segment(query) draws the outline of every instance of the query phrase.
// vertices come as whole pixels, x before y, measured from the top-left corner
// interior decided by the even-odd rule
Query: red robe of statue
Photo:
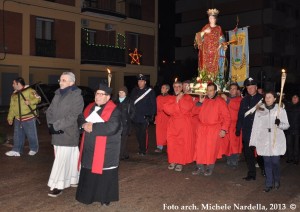
[[[170,117],[168,125],[167,134],[167,143],[168,149],[167,147],[168,159],[169,163],[174,163],[184,165],[193,162],[194,145],[192,137],[192,121],[191,123],[192,116],[191,112],[194,104],[192,99],[190,95],[185,95],[178,101],[180,102],[176,103],[176,96],[172,96],[172,98],[164,105],[163,109]]]
[[[206,24],[198,34],[197,32],[196,38],[199,50],[198,57],[198,64],[199,70],[201,70],[206,69],[207,71],[216,73],[218,70],[219,63],[218,65],[220,55],[219,54],[219,45],[224,41],[224,37],[220,26],[210,27],[210,25]],[[212,29],[210,33],[206,34],[202,37],[199,34],[208,28]]]
[[[168,102],[172,96],[168,95],[164,96],[163,95],[159,95],[156,100],[157,104],[157,114],[155,118],[156,128],[156,138],[157,146],[162,146],[167,145],[167,128],[169,119],[169,115],[166,114],[163,110],[163,108],[164,104]]]
[[[220,131],[223,130],[228,131],[230,123],[230,115],[225,101],[220,97],[216,97],[212,99],[205,99],[202,105],[194,108],[193,113],[198,114],[199,118],[199,125],[197,131],[197,139],[195,147],[195,152],[194,159],[197,164],[208,164],[206,165],[214,164],[218,156],[220,145],[224,139],[219,136]]]

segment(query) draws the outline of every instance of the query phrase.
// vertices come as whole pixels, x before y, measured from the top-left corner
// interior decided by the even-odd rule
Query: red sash
[[[94,151],[92,166],[92,173],[98,174],[102,174],[104,164],[105,152],[106,146],[107,136],[96,136],[96,139]],[[101,117],[105,122],[108,121],[113,111],[116,107],[116,105],[110,100],[105,106],[101,114]],[[79,169],[81,160],[85,137],[85,133],[84,131],[81,141],[80,150],[80,154],[78,164],[78,171]],[[91,109],[95,104],[96,103],[91,103],[85,108],[84,113],[84,117],[86,118],[89,116]]]

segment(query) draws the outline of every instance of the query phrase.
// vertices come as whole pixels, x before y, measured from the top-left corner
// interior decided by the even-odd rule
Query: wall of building
[[[4,35],[2,31],[0,34],[0,41],[2,41],[5,39],[5,47],[7,52],[11,54],[22,54],[22,14],[17,12],[4,11],[4,18],[5,16],[4,23],[5,33]],[[3,11],[0,11],[1,22],[0,23],[0,28],[3,29]],[[1,42],[1,46],[2,45],[4,44]]]
[[[22,1],[19,3],[6,1],[4,5],[5,15],[5,44],[7,47],[7,52],[4,60],[1,60],[0,67],[0,82],[3,81],[2,76],[8,76],[3,73],[16,74],[24,78],[26,82],[36,82],[49,83],[49,77],[59,75],[65,71],[71,71],[75,73],[78,85],[88,86],[90,77],[98,77],[102,79],[107,77],[107,65],[87,64],[81,64],[81,39],[82,19],[88,20],[89,28],[101,31],[105,29],[105,24],[110,24],[114,26],[115,32],[124,35],[128,32],[135,32],[140,34],[143,42],[140,46],[145,52],[142,65],[136,65],[126,64],[126,67],[114,66],[109,67],[112,71],[113,76],[111,84],[114,90],[124,84],[124,76],[130,75],[136,75],[139,73],[150,75],[151,81],[154,85],[157,79],[157,12],[157,0],[146,1],[142,1],[142,10],[143,16],[141,20],[129,18],[120,21],[113,18],[96,15],[89,15],[81,13],[81,2],[73,0],[56,0],[55,2],[39,0],[27,0],[26,4]],[[35,56],[35,29],[36,17],[48,18],[54,20],[54,34],[53,38],[56,43],[56,57],[47,57]],[[125,13],[125,5],[121,2],[116,4],[116,11]],[[4,104],[3,100],[3,95],[8,95],[0,89],[0,105]],[[2,28],[3,20],[0,11],[0,28]],[[0,44],[2,44],[3,36],[0,32]],[[0,58],[5,55],[0,51]],[[3,9],[1,4],[0,9]]]

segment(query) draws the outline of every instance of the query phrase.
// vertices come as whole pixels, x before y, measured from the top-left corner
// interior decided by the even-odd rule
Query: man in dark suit
[[[257,81],[250,77],[244,81],[244,85],[246,88],[248,94],[243,98],[241,102],[240,107],[238,114],[238,119],[236,127],[236,136],[240,136],[241,131],[242,132],[242,136],[244,153],[248,169],[247,177],[242,178],[247,181],[256,180],[256,169],[255,164],[256,162],[254,150],[254,147],[249,147],[249,143],[256,109],[257,104],[262,100],[263,96],[257,92]],[[261,157],[259,157],[258,162],[262,171],[263,176],[264,172],[263,162]]]
[[[132,118],[133,124],[134,125],[139,146],[139,150],[138,154],[142,156],[146,154],[148,147],[148,126],[150,121],[153,121],[154,116],[156,112],[156,97],[154,91],[150,88],[146,86],[146,76],[140,73],[137,78],[138,82],[138,87],[134,88],[131,94],[131,101],[133,105],[134,111]]]

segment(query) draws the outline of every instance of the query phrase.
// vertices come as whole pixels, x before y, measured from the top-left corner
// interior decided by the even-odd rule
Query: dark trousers
[[[265,181],[266,187],[273,187],[273,183],[280,183],[280,156],[263,156],[264,161],[264,165],[266,174],[266,183]]]
[[[121,142],[120,155],[120,159],[128,158],[129,156],[127,149],[127,142],[128,136],[127,134],[123,134],[121,137]]]
[[[259,154],[256,158],[256,160],[261,170],[264,170],[264,160],[263,156],[259,156]]]
[[[146,154],[146,152],[148,148],[148,132],[147,134],[148,128],[148,123],[134,123],[135,130],[138,143],[139,147],[139,153]]]
[[[288,160],[298,162],[299,160],[299,142],[300,135],[294,135],[288,134],[286,135],[287,141],[287,152]]]
[[[248,171],[247,176],[256,177],[256,166],[255,168],[256,161],[259,165],[262,171],[263,169],[264,171],[264,166],[263,157],[259,156],[257,156],[257,160],[255,157],[255,153],[254,152],[255,148],[253,147],[249,147],[249,141],[243,140],[243,146],[244,154],[246,161],[248,169]]]

